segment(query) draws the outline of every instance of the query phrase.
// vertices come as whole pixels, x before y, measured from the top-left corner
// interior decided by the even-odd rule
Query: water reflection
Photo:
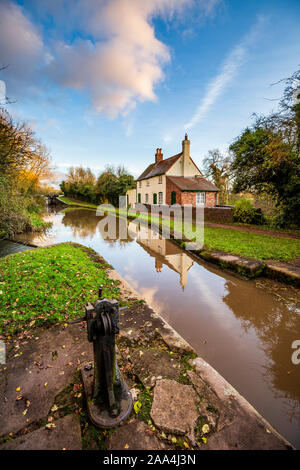
[[[214,266],[200,262],[192,257],[168,240],[162,238],[148,228],[129,222],[128,227],[129,236],[120,241],[118,229],[115,240],[103,239],[99,226],[101,219],[93,211],[82,209],[68,209],[58,213],[49,213],[49,218],[54,224],[50,232],[42,237],[31,235],[31,240],[42,244],[67,241],[82,243],[92,247],[102,255],[146,300],[160,314],[196,349],[198,353],[214,367],[248,399],[287,439],[300,448],[300,367],[291,363],[291,344],[296,339],[300,339],[300,316],[295,299],[300,294],[298,290],[267,281],[274,292],[267,292],[266,281],[260,281],[262,288],[257,288],[255,282],[241,279]],[[283,301],[282,296],[288,300]]]
[[[128,230],[131,236],[135,235],[137,243],[152,257],[155,259],[155,269],[157,273],[161,272],[164,265],[178,273],[180,277],[180,284],[183,290],[187,284],[187,273],[194,263],[191,257],[188,255],[176,245],[169,240],[165,239],[159,234],[148,227],[138,225],[132,222],[128,224]]]
[[[228,293],[224,297],[224,301],[241,321],[241,325],[246,332],[253,328],[260,340],[260,346],[263,350],[265,355],[265,362],[262,373],[272,388],[275,395],[283,400],[286,413],[290,420],[296,419],[300,422],[300,373],[299,366],[292,363],[291,358],[292,351],[291,346],[293,341],[299,338],[300,326],[300,313],[294,302],[290,304],[286,304],[280,301],[274,302],[274,297],[270,296],[264,296],[264,304],[261,303],[261,296],[253,296],[251,300],[251,305],[247,305],[249,301],[249,296],[247,290],[241,290],[239,286],[231,282],[228,288]],[[276,289],[290,290],[281,286]]]
[[[73,237],[84,238],[88,238],[93,239],[97,232],[97,228],[99,221],[99,217],[97,217],[95,211],[93,210],[74,209],[70,208],[62,211],[63,216],[62,220],[62,224],[67,227],[71,227]]]

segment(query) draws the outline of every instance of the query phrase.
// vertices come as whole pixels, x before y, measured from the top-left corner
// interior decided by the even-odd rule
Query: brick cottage
[[[164,160],[161,149],[158,148],[155,155],[155,162],[149,165],[137,180],[137,184],[135,202],[145,204],[173,205],[173,204],[211,207],[215,207],[218,203],[219,195],[219,190],[215,185],[204,178],[201,172],[192,159],[190,155],[190,142],[185,134],[185,138],[182,142],[182,152],[175,155]],[[131,193],[131,204],[133,195]]]

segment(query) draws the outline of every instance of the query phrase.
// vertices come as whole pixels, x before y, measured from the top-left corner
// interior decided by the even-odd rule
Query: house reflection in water
[[[135,237],[137,242],[150,256],[155,258],[155,268],[157,273],[161,272],[164,264],[180,275],[180,284],[183,290],[187,283],[187,273],[193,264],[193,260],[170,240],[162,237],[162,235],[146,226],[136,224],[132,222],[128,226],[128,231],[130,235]]]

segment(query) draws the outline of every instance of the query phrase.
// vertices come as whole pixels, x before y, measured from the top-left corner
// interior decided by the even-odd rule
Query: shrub
[[[233,217],[234,222],[242,223],[247,224],[252,224],[261,225],[265,223],[265,218],[261,209],[257,209],[253,207],[252,203],[247,199],[241,199],[235,203]]]

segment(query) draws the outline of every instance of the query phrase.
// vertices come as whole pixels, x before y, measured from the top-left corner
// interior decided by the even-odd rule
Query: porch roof
[[[174,176],[167,176],[167,180],[169,180],[175,185],[182,191],[205,191],[216,192],[220,191],[215,185],[207,180],[203,177],[199,176],[190,177]]]

